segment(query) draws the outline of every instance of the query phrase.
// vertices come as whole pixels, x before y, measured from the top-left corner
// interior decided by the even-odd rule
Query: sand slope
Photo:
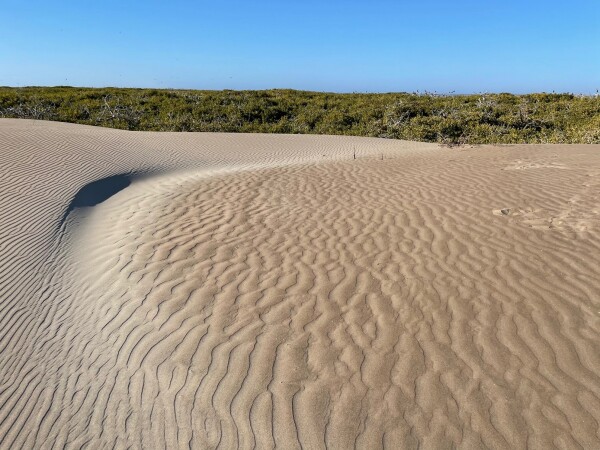
[[[2,119],[0,127],[0,448],[325,448],[600,448],[600,146],[516,146],[443,149],[430,144],[347,137],[126,132],[75,125]],[[131,174],[131,184],[96,206],[71,209],[70,204],[89,183],[118,174]]]

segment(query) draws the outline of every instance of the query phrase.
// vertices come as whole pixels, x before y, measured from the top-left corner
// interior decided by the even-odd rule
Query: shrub
[[[419,140],[453,145],[488,143],[532,143],[547,142],[600,143],[600,98],[596,96],[576,96],[572,94],[533,94],[519,96],[505,93],[458,96],[445,96],[433,93],[415,94],[400,93],[380,94],[339,94],[284,90],[252,91],[212,91],[57,87],[51,88],[36,87],[18,88],[2,87],[0,91],[0,117],[30,118],[88,124],[132,130],[175,131],[205,131],[336,134]]]

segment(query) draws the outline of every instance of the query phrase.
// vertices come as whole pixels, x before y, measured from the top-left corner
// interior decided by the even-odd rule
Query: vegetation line
[[[251,91],[215,91],[53,87],[28,87],[22,88],[0,87],[0,117],[43,119],[133,130],[160,131],[200,131],[351,135],[435,142],[450,145],[496,143],[600,143],[600,97],[569,94],[484,94],[457,96],[445,96],[432,93],[340,94],[285,90]]]

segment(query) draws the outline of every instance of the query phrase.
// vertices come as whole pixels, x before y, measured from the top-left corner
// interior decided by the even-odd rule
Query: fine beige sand
[[[335,448],[600,449],[600,145],[523,145],[448,149],[432,144],[351,137],[131,132],[41,121],[0,119],[0,448],[7,448]],[[118,175],[129,185],[95,206],[75,207],[87,184]]]

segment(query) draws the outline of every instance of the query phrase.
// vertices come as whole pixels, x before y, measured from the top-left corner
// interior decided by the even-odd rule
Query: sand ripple
[[[0,141],[18,161],[2,156],[6,175],[0,214],[10,233],[0,236],[0,447],[5,448],[114,448],[352,448],[594,448],[600,446],[600,148],[596,146],[514,146],[452,150],[404,142],[332,137],[129,133],[69,125],[0,121]],[[97,178],[134,171],[133,184],[93,208],[76,208],[59,223],[78,189]],[[504,170],[523,160],[536,170]],[[40,156],[44,149],[64,162]],[[357,161],[347,150],[359,146]]]

